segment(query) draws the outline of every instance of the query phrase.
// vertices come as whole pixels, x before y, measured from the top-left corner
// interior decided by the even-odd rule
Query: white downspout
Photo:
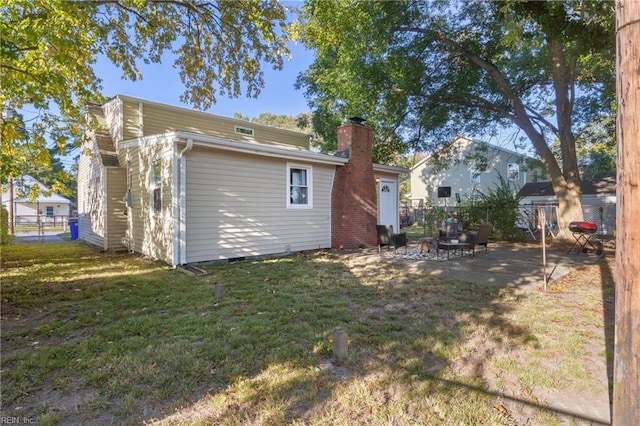
[[[174,160],[174,164],[179,170],[179,174],[174,173],[174,189],[178,189],[174,195],[174,199],[179,200],[174,205],[174,230],[178,229],[178,238],[174,238],[174,264],[186,264],[186,158],[184,154],[193,148],[193,139],[189,138],[186,145]],[[178,178],[178,184],[175,185],[176,178]]]

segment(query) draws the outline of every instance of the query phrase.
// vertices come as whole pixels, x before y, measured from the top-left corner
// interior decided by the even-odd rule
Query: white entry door
[[[379,184],[379,194],[378,198],[379,202],[378,209],[378,223],[384,225],[393,225],[394,232],[399,232],[399,228],[398,219],[399,215],[397,186],[395,181],[382,179]]]

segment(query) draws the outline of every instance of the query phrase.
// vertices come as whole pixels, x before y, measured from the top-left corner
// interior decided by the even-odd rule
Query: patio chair
[[[439,240],[443,241],[447,241],[453,239],[457,239],[463,232],[463,228],[464,224],[461,222],[457,222],[455,223],[447,223],[445,227],[439,229]]]
[[[405,252],[408,250],[406,233],[394,234],[392,225],[377,225],[377,230],[378,246],[379,254],[381,251],[381,246],[387,245],[389,250],[392,245],[396,251],[400,247],[405,247]]]
[[[475,255],[475,246],[484,246],[486,255],[488,252],[488,241],[493,228],[491,224],[484,224],[479,226],[477,232],[470,234],[470,241],[473,246],[473,250]]]

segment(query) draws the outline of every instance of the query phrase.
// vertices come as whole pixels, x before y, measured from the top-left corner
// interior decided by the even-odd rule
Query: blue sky
[[[272,70],[270,66],[263,67],[265,84],[258,98],[247,98],[243,93],[240,98],[232,99],[217,95],[217,103],[207,111],[215,114],[231,117],[236,111],[252,119],[262,113],[268,112],[273,114],[294,116],[309,111],[303,92],[295,90],[294,86],[297,76],[311,65],[313,58],[313,53],[307,50],[300,44],[289,44],[291,54],[291,60],[285,61],[283,69],[279,71]],[[135,82],[121,79],[121,72],[105,58],[100,58],[94,68],[96,76],[102,80],[103,95],[110,97],[120,94],[178,106],[192,107],[180,102],[180,96],[184,91],[184,87],[179,77],[178,70],[174,68],[171,60],[158,64],[140,65],[140,70],[144,78]]]

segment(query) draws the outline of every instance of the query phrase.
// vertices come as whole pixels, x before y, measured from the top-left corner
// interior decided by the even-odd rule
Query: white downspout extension
[[[174,209],[173,213],[174,223],[174,230],[178,230],[178,238],[174,238],[174,266],[186,263],[186,158],[184,154],[193,148],[193,139],[189,138],[185,147],[178,154],[174,159],[174,171],[179,168],[179,173],[174,173],[174,199],[179,201],[173,203]]]

